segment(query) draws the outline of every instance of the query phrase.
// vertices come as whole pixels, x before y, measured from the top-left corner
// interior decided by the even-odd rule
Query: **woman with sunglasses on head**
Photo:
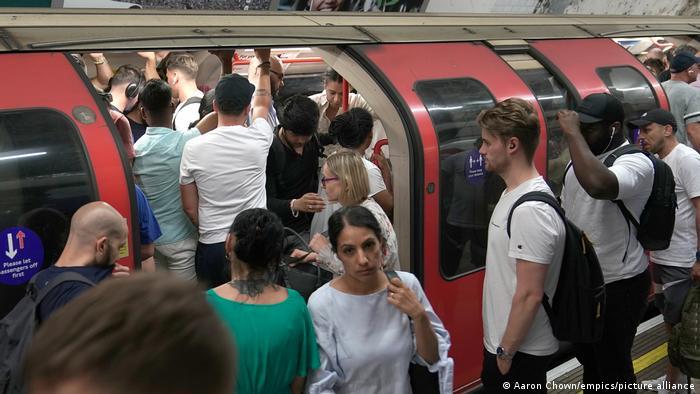
[[[427,366],[431,372],[439,372],[440,393],[451,393],[453,361],[448,356],[450,336],[433,310],[416,277],[408,272],[382,272],[383,260],[387,246],[379,224],[372,212],[361,206],[343,207],[329,218],[329,236],[332,247],[342,263],[345,271],[340,277],[326,284],[313,293],[308,304],[314,325],[320,351],[321,367],[310,375],[307,387],[308,393],[388,393],[403,394],[412,392],[408,373],[410,362]]]
[[[365,207],[372,213],[379,224],[387,245],[386,254],[383,259],[383,267],[389,270],[396,270],[400,269],[396,236],[392,224],[385,212],[373,198],[368,197],[369,183],[367,172],[360,156],[351,150],[341,150],[329,156],[322,168],[321,184],[326,193],[329,202],[337,202],[344,207],[358,205]],[[305,261],[315,261],[320,265],[337,275],[343,274],[343,265],[331,249],[331,245],[326,237],[320,234],[316,234],[311,238],[310,247],[315,253],[310,254]],[[297,251],[294,255],[301,255]]]
[[[243,211],[235,219],[225,243],[226,256],[231,266],[231,281],[207,292],[207,299],[236,338],[238,353],[238,369],[235,393],[286,393],[301,394],[307,372],[319,367],[319,358],[312,323],[304,300],[298,292],[275,285],[276,271],[283,252],[284,230],[280,219],[273,213],[264,209],[257,208]]]

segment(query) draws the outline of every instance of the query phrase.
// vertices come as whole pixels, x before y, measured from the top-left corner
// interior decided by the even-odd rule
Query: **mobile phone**
[[[400,279],[396,271],[390,270],[384,271],[384,272],[389,282],[394,278]]]

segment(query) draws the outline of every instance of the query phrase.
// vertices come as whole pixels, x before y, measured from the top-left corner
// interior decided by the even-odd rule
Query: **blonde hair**
[[[338,201],[344,206],[358,205],[368,197],[369,193],[369,180],[366,168],[361,157],[355,152],[345,149],[341,149],[328,157],[326,161],[329,170],[338,177],[343,186],[339,196]]]
[[[480,127],[501,138],[505,142],[509,137],[514,137],[518,138],[523,147],[526,156],[529,162],[532,162],[536,150],[539,142],[539,120],[537,114],[531,104],[522,99],[513,97],[505,100],[498,103],[492,108],[483,111],[477,116],[477,121]]]

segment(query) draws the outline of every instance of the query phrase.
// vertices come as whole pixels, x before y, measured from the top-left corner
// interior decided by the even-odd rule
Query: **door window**
[[[481,131],[476,121],[478,115],[482,110],[490,108],[495,104],[493,97],[482,83],[472,78],[422,81],[416,84],[415,89],[428,111],[438,138],[440,150],[440,266],[443,276],[451,278],[482,268],[485,264],[489,218],[505,186],[500,177],[485,170],[484,161],[478,151],[481,144]]]
[[[558,196],[562,188],[564,172],[570,157],[568,147],[556,117],[557,111],[573,108],[573,101],[567,91],[551,73],[538,61],[527,54],[517,54],[515,55],[503,55],[502,57],[514,70],[528,86],[533,93],[543,112],[547,129],[547,180],[553,192]]]
[[[0,112],[0,186],[3,196],[0,200],[0,230],[2,234],[0,247],[0,316],[4,316],[23,295],[25,284],[35,272],[54,263],[62,251],[66,241],[72,214],[81,206],[96,199],[92,173],[83,144],[76,127],[69,118],[58,112],[47,109],[33,109],[29,110]],[[41,259],[40,264],[32,267],[22,262],[22,257],[32,259]]]

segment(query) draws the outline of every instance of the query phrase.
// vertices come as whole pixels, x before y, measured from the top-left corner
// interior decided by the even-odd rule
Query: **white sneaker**
[[[659,394],[664,394],[668,393],[668,390],[663,389],[659,390],[658,388],[666,381],[666,375],[664,375],[660,377],[655,379],[649,380],[645,380],[641,382],[644,387],[645,385],[644,390],[655,391],[661,393]]]

